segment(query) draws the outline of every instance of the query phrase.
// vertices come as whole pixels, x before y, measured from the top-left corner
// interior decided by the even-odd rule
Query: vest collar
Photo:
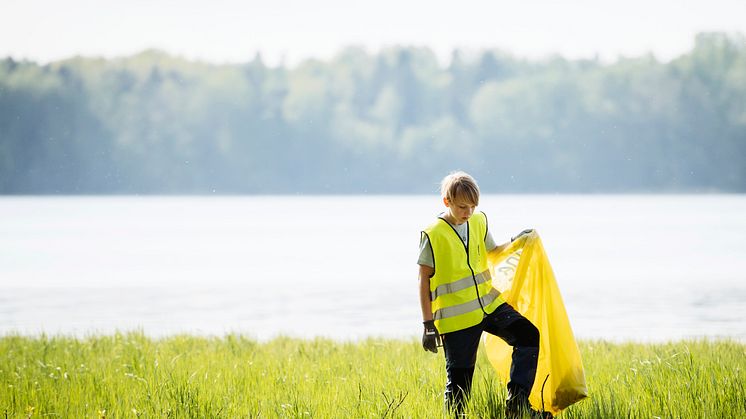
[[[451,230],[456,236],[458,240],[462,243],[467,250],[468,252],[468,243],[464,243],[460,236],[452,224],[447,221],[444,217],[440,216],[438,218],[444,222]],[[466,220],[467,228],[466,236],[467,234],[467,240],[470,241],[470,231],[471,227],[470,224],[470,220]]]

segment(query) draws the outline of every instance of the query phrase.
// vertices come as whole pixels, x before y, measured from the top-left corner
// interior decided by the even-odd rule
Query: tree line
[[[444,173],[459,168],[473,173],[487,192],[746,192],[746,41],[741,34],[701,33],[690,51],[666,63],[651,55],[620,58],[609,64],[594,60],[569,60],[558,56],[540,60],[526,60],[498,50],[471,52],[455,50],[449,64],[443,66],[429,48],[393,47],[375,54],[349,47],[328,61],[308,60],[296,66],[267,66],[259,55],[243,64],[214,64],[190,61],[155,50],[117,59],[77,57],[44,65],[10,58],[0,59],[0,194],[178,194],[431,193]]]

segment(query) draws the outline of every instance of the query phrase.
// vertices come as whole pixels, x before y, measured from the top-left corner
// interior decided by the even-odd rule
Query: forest
[[[348,47],[327,61],[310,59],[293,66],[265,64],[259,54],[238,65],[192,61],[154,49],[120,58],[75,57],[45,64],[0,58],[0,195],[62,194],[395,194],[436,192],[438,180],[450,170],[463,169],[474,175],[488,193],[701,193],[746,192],[746,38],[740,33],[700,33],[687,53],[664,63],[652,55],[619,58],[608,63],[595,59],[571,60],[558,56],[530,60],[499,50],[453,51],[449,64],[442,64],[427,47],[398,46],[371,53],[360,47]]]

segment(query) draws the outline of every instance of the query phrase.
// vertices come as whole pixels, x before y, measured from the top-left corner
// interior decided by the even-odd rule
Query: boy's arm
[[[430,279],[434,273],[434,268],[424,265],[419,265],[419,291],[423,322],[433,320],[433,317],[431,305]]]
[[[505,250],[510,244],[511,242],[509,241],[497,246],[491,250],[488,251],[488,253],[493,254],[498,254]]]
[[[510,241],[509,241],[497,246],[493,249],[488,251],[488,253],[493,254],[498,254],[503,251],[514,241],[523,235],[532,233],[535,230],[531,229],[526,229],[522,231],[516,236],[512,237],[511,237]]]

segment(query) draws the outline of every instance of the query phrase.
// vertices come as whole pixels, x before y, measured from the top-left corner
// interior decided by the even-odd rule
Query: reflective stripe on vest
[[[500,292],[494,288],[492,288],[487,295],[480,297],[469,302],[453,306],[441,308],[434,313],[434,320],[441,320],[458,316],[477,310],[481,311],[481,307],[487,307],[500,296]]]
[[[472,287],[476,284],[478,285],[491,280],[491,277],[489,271],[485,271],[477,274],[473,277],[471,275],[453,282],[439,285],[431,294],[431,301],[433,301],[440,296],[447,294],[454,293],[458,291]]]

